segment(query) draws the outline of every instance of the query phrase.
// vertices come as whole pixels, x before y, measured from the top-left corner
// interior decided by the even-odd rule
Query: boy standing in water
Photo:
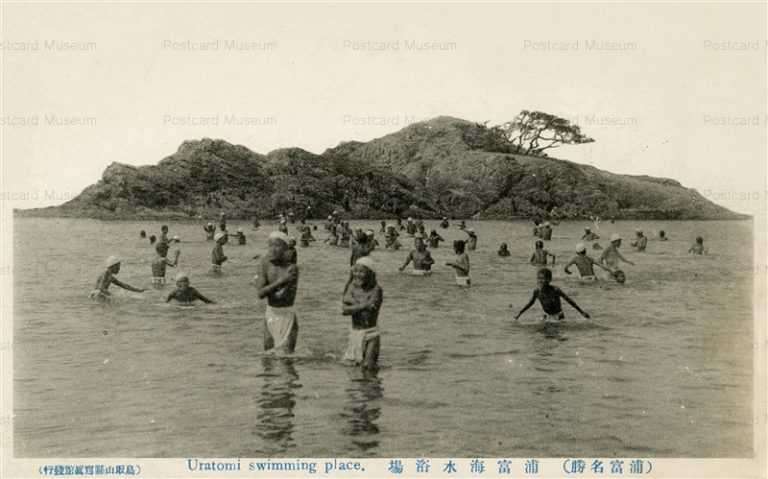
[[[445,229],[449,228],[450,224],[448,218],[444,216],[443,215],[440,225],[441,228]]]
[[[376,369],[380,348],[380,332],[377,326],[377,320],[383,300],[383,293],[381,287],[377,284],[375,270],[375,262],[368,256],[357,259],[351,270],[351,281],[345,290],[342,300],[342,314],[352,316],[352,323],[349,336],[349,343],[343,359],[361,365],[363,369]]]
[[[216,302],[201,294],[196,288],[190,286],[190,282],[188,276],[184,273],[178,273],[176,277],[176,289],[169,294],[166,299],[166,302],[170,302],[172,299],[184,304],[190,304],[198,299],[209,304]]]
[[[596,240],[600,238],[600,236],[591,231],[591,227],[585,227],[584,230],[585,232],[581,239],[584,241],[592,241]]]
[[[215,245],[212,251],[211,260],[211,272],[217,274],[221,273],[221,266],[228,258],[224,254],[223,250],[223,246],[227,241],[227,237],[225,233],[220,231],[214,236]]]
[[[115,256],[110,256],[106,261],[106,270],[98,277],[95,289],[90,293],[89,297],[93,300],[99,302],[109,302],[111,299],[111,294],[108,290],[109,286],[113,284],[127,290],[140,293],[145,291],[144,289],[136,288],[121,282],[114,276],[120,273],[121,260]]]
[[[402,273],[411,261],[413,261],[413,269],[411,274],[418,275],[427,275],[431,273],[431,267],[434,261],[423,240],[423,236],[417,232],[414,237],[414,241],[415,249],[410,252],[404,264],[399,269]]]
[[[209,241],[213,241],[215,236],[216,228],[212,222],[208,222],[203,228],[206,233],[206,240]]]
[[[155,289],[161,289],[165,284],[166,266],[177,267],[180,251],[176,249],[174,261],[167,260],[167,255],[169,248],[168,244],[160,242],[155,247],[157,254],[151,265],[152,273],[152,284]]]
[[[385,249],[398,250],[401,246],[401,245],[398,239],[399,235],[398,231],[394,225],[388,225],[386,230],[385,239]]]
[[[278,231],[270,234],[268,241],[268,252],[262,259],[259,266],[259,273],[256,279],[257,294],[260,299],[267,298],[267,303],[265,316],[264,339],[264,349],[267,353],[278,349],[289,354],[294,351],[298,333],[298,323],[293,307],[297,290],[298,280],[298,268],[287,261],[286,254],[288,247],[288,236]]]
[[[543,320],[560,320],[564,319],[564,314],[562,310],[560,298],[564,299],[585,318],[590,318],[589,314],[581,310],[577,304],[572,300],[561,290],[557,287],[550,284],[552,277],[552,272],[547,268],[541,268],[537,274],[537,288],[533,291],[533,295],[529,301],[515,317],[515,320],[519,319],[521,315],[531,307],[538,298],[545,314]]]
[[[542,240],[537,240],[535,243],[535,250],[532,256],[529,261],[532,264],[536,265],[545,266],[548,260],[548,256],[551,256],[553,259],[552,264],[555,264],[556,257],[544,249],[544,244]]]
[[[167,225],[162,225],[161,227],[161,231],[160,242],[163,243],[169,243],[168,234],[169,229]]]
[[[437,230],[431,230],[430,234],[428,238],[428,243],[430,248],[438,248],[439,246],[439,242],[444,241],[446,241],[435,231]]]
[[[576,244],[576,256],[567,264],[565,266],[564,270],[566,274],[572,274],[568,267],[575,265],[579,271],[580,279],[587,281],[593,281],[598,279],[594,272],[593,265],[595,265],[611,273],[609,269],[605,267],[586,254],[586,246],[582,243]]]
[[[619,260],[634,266],[634,263],[626,259],[619,253],[618,249],[621,245],[622,239],[619,234],[614,233],[611,237],[611,242],[601,255],[600,262],[608,267],[613,272],[619,269]]]
[[[446,265],[453,268],[455,272],[455,278],[457,286],[469,286],[471,282],[469,275],[470,269],[470,263],[469,258],[465,250],[465,242],[462,240],[454,240],[453,245],[454,251],[456,255],[456,258],[454,262],[447,262]]]
[[[707,251],[703,245],[703,237],[697,236],[693,245],[689,249],[688,253],[691,254],[703,255],[707,253]]]
[[[638,252],[644,252],[647,246],[647,237],[644,236],[642,230],[636,229],[636,239],[631,244],[631,246],[636,248]]]
[[[242,228],[238,228],[235,236],[237,237],[238,241],[238,245],[246,245],[246,237],[244,233]]]
[[[468,239],[466,241],[466,249],[469,251],[475,251],[476,249],[478,238],[473,228],[467,228],[463,231],[468,235]]]

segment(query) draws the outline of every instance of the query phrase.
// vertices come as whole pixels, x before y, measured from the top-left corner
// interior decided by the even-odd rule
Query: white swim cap
[[[578,243],[576,246],[576,251],[577,253],[586,251],[586,246],[582,243]]]
[[[280,231],[274,231],[269,234],[268,239],[270,240],[275,239],[280,240],[287,244],[289,240],[289,239],[288,235]]]
[[[620,235],[617,233],[615,233],[611,235],[611,242],[617,241],[622,239]]]
[[[113,255],[108,257],[105,263],[106,267],[108,268],[120,263],[123,261],[118,257]]]
[[[189,280],[188,276],[186,273],[182,272],[178,272],[175,277],[175,281],[179,281],[183,279]]]
[[[369,229],[364,233],[368,236],[374,236],[375,234],[375,232],[373,230]]]
[[[357,259],[355,262],[356,265],[361,265],[367,268],[373,272],[375,273],[376,271],[376,264],[374,260],[367,256],[363,256],[363,257]]]
[[[243,229],[242,228],[238,228],[237,231],[238,232],[243,232]]]

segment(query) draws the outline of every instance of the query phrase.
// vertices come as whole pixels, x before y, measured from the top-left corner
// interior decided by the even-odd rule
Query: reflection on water
[[[361,452],[372,456],[379,444],[379,436],[380,430],[377,422],[381,415],[380,400],[383,396],[383,388],[381,379],[376,371],[369,371],[355,368],[350,370],[348,383],[345,389],[346,397],[345,410],[340,414],[346,421],[342,433],[350,436],[352,442]]]
[[[303,387],[299,383],[299,376],[291,359],[284,359],[264,357],[262,361],[263,372],[256,377],[263,379],[260,395],[257,400],[258,407],[256,434],[262,439],[267,446],[267,453],[283,452],[293,446],[294,418],[294,410],[296,403],[294,390]]]

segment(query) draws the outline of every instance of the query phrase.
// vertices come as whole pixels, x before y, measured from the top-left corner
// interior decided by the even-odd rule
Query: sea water
[[[557,256],[553,282],[593,317],[587,321],[564,302],[565,323],[543,325],[538,303],[516,322],[511,318],[530,298],[536,283],[536,269],[527,263],[534,248],[530,222],[469,222],[479,235],[478,251],[470,252],[472,287],[457,288],[446,262],[453,258],[451,242],[467,236],[453,224],[447,231],[428,221],[447,241],[431,251],[436,263],[431,277],[414,277],[398,273],[412,241],[403,236],[403,251],[374,251],[385,299],[378,319],[382,334],[379,372],[371,375],[341,363],[351,319],[341,315],[341,294],[348,276],[350,250],[321,244],[326,234],[321,225],[311,248],[297,248],[300,277],[296,306],[300,328],[296,359],[262,357],[264,303],[258,300],[252,280],[273,224],[253,230],[249,223],[232,221],[230,231],[243,226],[248,245],[226,244],[227,261],[219,278],[208,274],[211,246],[199,222],[170,222],[170,235],[180,235],[180,266],[196,288],[219,304],[184,307],[163,302],[173,283],[174,268],[168,268],[169,285],[162,292],[150,288],[153,247],[139,237],[140,229],[159,236],[160,222],[108,222],[80,219],[17,218],[14,223],[14,454],[23,457],[133,456],[137,457],[372,456],[380,457],[459,456],[537,457],[564,456],[746,457],[752,455],[753,328],[752,307],[752,222],[621,222],[601,224],[598,231],[605,239],[615,232],[626,237],[621,250],[636,266],[623,265],[628,281],[583,286],[562,271],[587,223],[560,223],[545,248]],[[124,257],[119,280],[149,290],[141,295],[112,286],[113,302],[106,307],[87,298],[111,253]],[[633,252],[628,243],[638,226],[652,239],[660,228],[668,232],[669,242],[649,241],[646,253]],[[696,235],[704,236],[709,256],[686,254]],[[512,256],[503,259],[495,254],[501,242],[508,242]],[[352,226],[378,228],[378,221],[351,221]]]

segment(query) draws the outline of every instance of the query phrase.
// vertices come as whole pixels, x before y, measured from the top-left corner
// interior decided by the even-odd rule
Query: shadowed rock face
[[[378,218],[398,216],[436,217],[441,216],[498,219],[525,217],[583,218],[590,216],[643,219],[733,219],[745,217],[710,202],[694,190],[685,188],[674,180],[639,176],[617,175],[588,166],[562,160],[509,153],[483,125],[448,117],[439,117],[429,121],[413,124],[395,133],[367,142],[346,142],[319,155],[297,148],[279,149],[264,156],[221,140],[184,141],[176,153],[151,166],[137,167],[114,163],[105,170],[101,180],[67,203],[57,207],[16,211],[21,215],[94,217],[98,218],[209,217],[225,210],[231,217],[272,217],[281,212],[294,211],[298,217],[323,218],[335,209],[353,217]]]

